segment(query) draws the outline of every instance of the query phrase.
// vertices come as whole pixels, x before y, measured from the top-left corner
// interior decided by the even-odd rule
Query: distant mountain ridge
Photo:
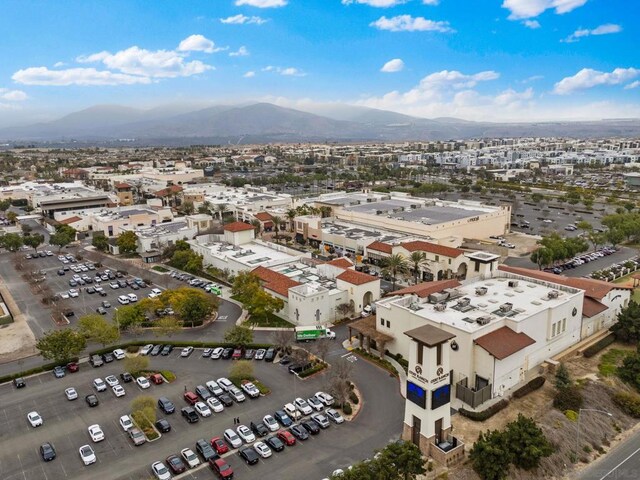
[[[26,126],[0,129],[0,141],[17,142],[39,142],[73,140],[86,143],[116,141],[120,139],[134,139],[137,145],[178,145],[208,143],[254,143],[320,141],[412,141],[447,140],[489,137],[530,137],[561,136],[585,138],[591,137],[640,136],[640,119],[623,119],[577,122],[490,123],[469,121],[446,117],[431,119],[419,118],[388,111],[348,105],[335,105],[323,109],[314,106],[315,111],[322,114],[282,107],[267,103],[255,103],[239,105],[215,105],[199,108],[194,105],[174,105],[146,110],[117,105],[97,105],[65,116],[57,120]]]

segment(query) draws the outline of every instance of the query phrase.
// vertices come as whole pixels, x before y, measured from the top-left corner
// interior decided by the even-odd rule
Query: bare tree
[[[313,353],[324,362],[327,355],[329,351],[331,344],[329,339],[325,338],[320,338],[314,342],[313,347]]]
[[[349,316],[349,314],[353,313],[353,307],[351,303],[343,303],[336,306],[336,310],[338,314],[342,315],[343,319]]]
[[[271,336],[272,342],[276,348],[288,353],[291,349],[294,339],[294,335],[292,330],[275,330]]]
[[[305,365],[309,363],[310,357],[310,353],[306,349],[302,348],[295,348],[292,353],[292,358],[294,363],[300,365]]]

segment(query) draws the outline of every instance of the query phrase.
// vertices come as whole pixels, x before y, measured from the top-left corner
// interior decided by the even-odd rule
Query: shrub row
[[[612,396],[612,399],[615,404],[622,409],[624,413],[634,418],[640,418],[640,396],[636,394],[623,392],[618,392]]]
[[[522,387],[513,392],[513,398],[520,398],[542,387],[547,379],[541,376],[533,379],[526,384]]]
[[[352,414],[352,409],[351,405],[347,402],[343,405],[342,409],[345,415],[350,415]]]
[[[585,349],[583,353],[584,357],[588,358],[592,357],[605,348],[610,345],[615,341],[615,334],[611,333],[605,337],[604,337],[597,342]]]
[[[305,378],[318,372],[326,368],[326,364],[320,362],[310,368],[299,373],[298,376],[300,378]]]
[[[25,371],[7,375],[0,377],[0,384],[11,381],[16,378],[22,377],[26,377],[40,373],[53,370],[57,366],[64,366],[70,362],[77,362],[79,358],[73,358],[67,361],[46,364],[40,367],[36,367]]]
[[[159,437],[157,432],[151,422],[140,412],[133,412],[131,416],[133,421],[144,433],[148,440],[153,440]]]
[[[461,408],[458,411],[460,414],[472,420],[477,421],[484,421],[490,418],[503,409],[507,407],[509,402],[505,399],[503,399],[483,411],[477,412],[471,411]]]
[[[382,368],[388,371],[397,377],[398,373],[391,363],[384,359],[379,357],[380,356],[370,354],[361,348],[357,348],[352,351],[358,354],[365,358],[370,360],[375,363]]]

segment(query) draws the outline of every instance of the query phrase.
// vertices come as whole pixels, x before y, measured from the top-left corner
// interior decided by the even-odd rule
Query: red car
[[[211,445],[218,454],[221,455],[228,452],[229,448],[227,444],[219,437],[214,437],[211,441]]]
[[[233,479],[233,471],[231,467],[225,460],[219,458],[217,459],[210,459],[209,463],[214,472],[218,475],[219,478],[224,479]]]
[[[288,431],[284,430],[282,430],[278,432],[277,437],[284,443],[288,446],[292,446],[295,445],[296,441],[295,437]]]
[[[184,393],[184,399],[191,405],[193,405],[199,401],[199,397],[194,393],[190,391],[188,391]]]
[[[233,352],[232,356],[232,360],[237,360],[242,358],[242,349],[235,349]]]
[[[68,371],[71,373],[77,372],[79,370],[79,366],[78,363],[74,362],[71,362],[66,365],[67,372]]]
[[[184,463],[181,458],[177,455],[173,454],[166,458],[166,462],[167,464],[174,474],[178,474],[182,473],[186,471],[186,467]]]

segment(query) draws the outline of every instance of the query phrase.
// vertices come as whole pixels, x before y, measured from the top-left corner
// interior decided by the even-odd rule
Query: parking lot
[[[180,350],[176,349],[167,357],[150,357],[152,368],[173,370],[179,378],[171,384],[155,385],[145,392],[133,383],[123,384],[127,395],[119,399],[109,390],[97,394],[92,387],[93,378],[122,373],[121,363],[114,362],[93,370],[88,364],[82,364],[80,371],[57,379],[50,373],[28,378],[25,389],[16,389],[10,384],[0,385],[0,397],[3,401],[0,411],[0,477],[4,480],[46,480],[62,478],[93,479],[97,478],[128,479],[150,478],[150,464],[188,447],[195,451],[195,441],[200,438],[208,440],[223,433],[226,428],[233,428],[233,417],[239,417],[241,423],[246,425],[278,410],[298,396],[306,398],[325,388],[325,377],[321,375],[302,381],[277,364],[254,361],[255,376],[272,389],[272,393],[254,400],[249,399],[190,425],[180,416],[179,409],[187,404],[182,398],[184,390],[228,374],[231,361],[204,359],[197,348],[189,358],[180,358]],[[363,459],[355,456],[356,451],[369,451],[372,456],[375,445],[366,441],[379,433],[380,422],[360,422],[356,421],[339,425],[332,424],[330,428],[266,459],[260,459],[257,465],[247,466],[234,451],[225,455],[227,462],[234,468],[235,478],[252,478],[256,476],[268,479],[297,478],[302,471],[310,478],[323,478],[336,469]],[[119,416],[130,413],[129,405],[132,399],[141,394],[157,397],[166,395],[176,406],[177,413],[166,416],[173,429],[156,441],[135,448],[118,423]],[[90,443],[97,454],[97,463],[85,467],[79,458],[78,447]],[[51,442],[57,450],[57,459],[45,463],[40,457],[38,449],[43,442]],[[86,427],[97,422],[105,433],[105,441],[92,444]],[[207,465],[189,472],[184,478],[213,478],[213,473]],[[27,423],[26,413],[37,410],[44,420],[44,425],[34,428]],[[89,408],[83,398],[89,393],[96,393],[100,401],[99,407]],[[77,389],[80,398],[68,402],[63,390],[71,385]],[[158,418],[166,417],[158,410]]]

